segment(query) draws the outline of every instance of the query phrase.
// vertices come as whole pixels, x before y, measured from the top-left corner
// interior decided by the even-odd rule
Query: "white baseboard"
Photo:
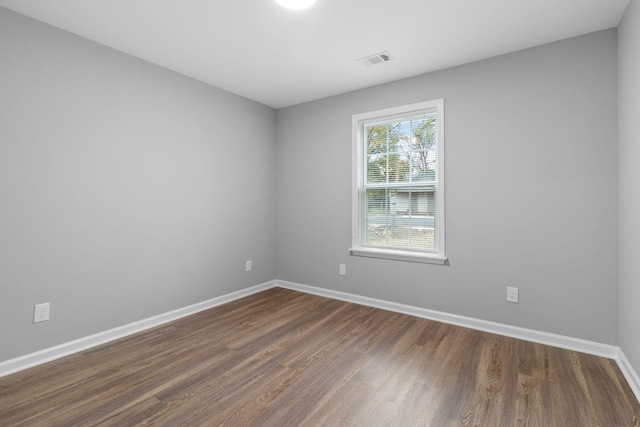
[[[280,287],[306,293],[401,313],[482,331],[608,358],[615,360],[636,396],[640,402],[640,378],[620,348],[616,346],[498,323],[367,297],[280,280],[274,280],[265,283],[146,319],[49,348],[0,363],[0,377],[32,367],[124,337],[159,325],[275,287]]]
[[[290,282],[278,280],[277,285],[284,288],[321,296],[401,313],[482,331],[580,352],[603,357],[615,360],[639,402],[640,400],[640,379],[621,349],[616,346],[570,337],[513,326],[412,306],[321,288]]]
[[[9,360],[0,362],[0,377],[48,362],[78,352],[139,332],[146,330],[177,319],[251,295],[276,286],[276,280],[255,286],[208,300],[132,323],[55,346]]]
[[[634,369],[629,361],[621,349],[620,348],[618,354],[615,359],[618,365],[624,376],[639,402],[640,402],[640,377]]]
[[[355,303],[419,317],[487,332],[567,349],[595,355],[613,359],[618,355],[619,348],[615,346],[549,333],[463,316],[382,300],[336,291],[283,281],[276,281],[280,287],[331,298]]]

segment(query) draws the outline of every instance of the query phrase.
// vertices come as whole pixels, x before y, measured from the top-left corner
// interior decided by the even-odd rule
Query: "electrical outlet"
[[[251,260],[247,260],[246,263],[245,268],[246,272],[248,272],[252,270],[252,262]]]
[[[346,265],[344,264],[339,264],[339,274],[343,276],[347,275],[346,274]]]
[[[518,288],[514,287],[507,287],[507,300],[508,302],[517,303],[519,302],[519,293]]]
[[[43,303],[41,304],[36,304],[34,307],[34,318],[33,322],[36,323],[50,320],[49,319],[50,303]]]

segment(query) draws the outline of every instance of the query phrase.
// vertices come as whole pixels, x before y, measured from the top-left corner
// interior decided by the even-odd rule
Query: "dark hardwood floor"
[[[244,425],[267,426],[640,426],[640,406],[614,361],[602,358],[288,290],[274,288],[60,360],[0,378],[0,426],[121,426],[138,425],[193,426]]]

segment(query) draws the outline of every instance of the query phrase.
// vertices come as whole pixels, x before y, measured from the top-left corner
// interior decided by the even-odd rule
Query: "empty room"
[[[640,426],[640,109],[640,0],[394,0],[252,0],[228,2],[217,0],[0,0],[0,426],[597,426]]]

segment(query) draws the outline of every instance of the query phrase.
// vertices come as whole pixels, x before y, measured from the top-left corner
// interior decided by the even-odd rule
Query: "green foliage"
[[[433,181],[436,175],[432,165],[435,165],[436,117],[428,116],[415,119],[381,124],[373,124],[365,127],[366,135],[368,168],[367,183],[393,183]]]

